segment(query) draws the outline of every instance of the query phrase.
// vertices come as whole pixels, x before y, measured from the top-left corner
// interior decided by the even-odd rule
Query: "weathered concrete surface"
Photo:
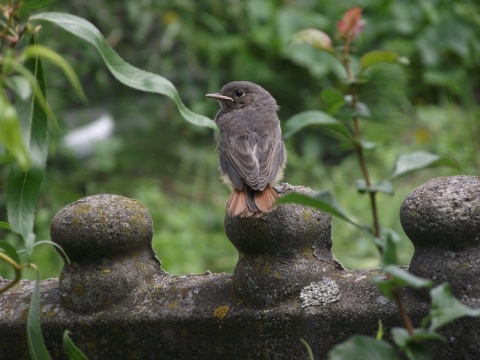
[[[225,274],[212,274],[156,277],[154,283],[138,288],[133,299],[129,299],[98,312],[86,314],[68,310],[61,306],[61,295],[57,278],[42,282],[42,326],[48,346],[55,358],[60,358],[62,331],[69,329],[75,342],[91,359],[307,359],[307,351],[300,342],[300,337],[309,342],[318,359],[322,358],[334,345],[355,333],[375,335],[380,318],[385,326],[400,325],[394,304],[379,294],[376,287],[368,282],[368,278],[378,274],[367,271],[343,271],[329,276],[339,287],[339,300],[324,306],[314,306],[304,307],[300,295],[268,307],[256,308],[241,303],[232,294],[232,276]],[[32,288],[30,282],[25,282],[1,298],[1,323],[0,359],[27,359],[25,336],[25,317]],[[415,316],[427,310],[410,300],[408,306]]]
[[[455,295],[460,299],[479,298],[480,294],[480,177],[470,176],[454,176],[433,179],[411,192],[404,201],[401,208],[401,222],[405,232],[415,246],[415,252],[410,265],[410,271],[419,276],[431,279],[436,284],[449,282]]]
[[[377,271],[345,270],[331,254],[330,217],[320,212],[295,205],[282,205],[274,212],[259,219],[225,218],[226,233],[239,251],[239,261],[233,274],[205,274],[174,276],[166,275],[151,249],[151,221],[144,207],[134,200],[110,195],[100,195],[80,200],[61,210],[52,222],[52,239],[64,247],[72,262],[64,268],[60,278],[43,281],[41,299],[42,327],[47,345],[55,359],[65,358],[61,351],[61,337],[64,330],[71,330],[74,342],[92,359],[308,359],[307,351],[299,340],[304,339],[310,344],[316,359],[324,359],[330,348],[354,334],[376,335],[379,319],[386,328],[401,325],[395,304],[382,296],[369,279],[383,275]],[[25,324],[29,298],[33,287],[31,282],[25,281],[0,296],[0,359],[27,359]],[[447,343],[436,342],[429,345],[433,359],[480,359],[480,320],[467,318],[444,328]],[[472,252],[469,270],[476,273],[480,265],[480,253],[471,240],[468,246],[452,249],[449,239],[458,243],[466,238],[443,237],[444,231],[438,233],[439,240],[431,239],[437,246],[427,246],[422,243],[423,235],[414,235],[416,249],[444,261],[440,251],[455,251],[455,257],[467,256],[463,250],[468,247]],[[476,287],[477,280],[452,274],[458,271],[462,274],[469,273],[458,267],[437,267],[432,259],[433,273],[420,266],[424,274],[474,283],[451,284],[459,288],[468,288],[468,295],[461,299],[468,305],[480,307],[480,295]],[[406,290],[403,294],[406,308],[416,325],[428,311],[428,299]],[[402,223],[416,227],[425,215],[406,200],[402,210]],[[479,185],[468,178],[458,180],[474,192]],[[283,191],[298,190],[284,184]],[[447,222],[451,219],[448,212],[441,218]],[[463,201],[458,203],[458,207],[470,206]],[[458,183],[450,182],[448,186],[459,187]]]
[[[234,291],[238,299],[249,304],[260,306],[273,304],[278,301],[299,293],[302,288],[321,279],[327,274],[335,270],[344,270],[343,266],[336,260],[331,252],[332,243],[331,236],[331,216],[324,213],[305,206],[299,206],[287,205],[278,207],[276,211],[264,215],[260,218],[225,217],[225,230],[228,237],[239,252],[239,259],[234,270],[233,279]],[[313,193],[310,189],[283,184],[276,190],[283,194],[293,191],[307,193]]]
[[[161,268],[161,263],[156,257],[151,245],[153,233],[152,220],[146,208],[137,201],[120,196],[103,194],[92,196],[77,201],[61,209],[54,218],[51,225],[51,239],[60,245],[69,258],[70,262],[66,261],[60,275],[61,300],[64,307],[85,313],[108,307],[127,297],[134,297],[136,288],[145,284],[150,284],[154,274],[160,275],[165,273]]]

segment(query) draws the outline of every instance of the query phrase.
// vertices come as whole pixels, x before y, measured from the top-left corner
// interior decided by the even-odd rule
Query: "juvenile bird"
[[[226,210],[229,215],[244,217],[253,216],[258,217],[273,210],[278,195],[272,186],[283,177],[283,171],[286,161],[286,154],[281,132],[280,123],[277,113],[278,107],[274,98],[264,89],[255,83],[244,81],[237,81],[226,84],[218,93],[206,94],[206,96],[218,100],[221,108],[214,119],[219,129],[219,134],[215,134],[215,139],[218,145],[219,161],[219,168],[225,183],[233,190],[227,202]]]

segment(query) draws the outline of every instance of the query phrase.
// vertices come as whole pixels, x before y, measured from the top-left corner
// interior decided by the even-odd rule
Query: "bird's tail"
[[[250,217],[248,216],[260,217],[264,213],[272,212],[275,208],[275,201],[279,196],[271,186],[267,185],[263,191],[258,191],[245,187],[242,190],[234,189],[227,202],[226,207],[227,212],[229,216]]]

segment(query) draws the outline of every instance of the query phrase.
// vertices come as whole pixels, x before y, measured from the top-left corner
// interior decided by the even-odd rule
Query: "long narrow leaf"
[[[21,168],[25,170],[30,166],[30,159],[28,151],[23,141],[19,124],[18,114],[12,104],[8,100],[4,92],[0,90],[0,141],[15,159]]]
[[[63,72],[78,95],[82,100],[87,101],[80,82],[75,72],[68,62],[61,56],[59,54],[48,48],[40,45],[33,45],[27,47],[21,56],[25,59],[40,57],[39,58],[47,59],[60,68]]]
[[[52,12],[46,12],[32,16],[30,20],[40,20],[52,22],[69,32],[93,45],[99,52],[108,68],[116,79],[130,87],[143,91],[157,93],[167,96],[174,101],[181,115],[189,122],[195,125],[213,128],[214,130],[218,129],[216,125],[211,119],[193,112],[184,105],[175,87],[170,81],[163,77],[137,68],[127,63],[114,51],[100,32],[93,24],[81,18],[68,14]]]
[[[9,66],[10,66],[24,78],[30,85],[39,104],[43,109],[43,110],[48,116],[55,128],[58,128],[58,122],[54,114],[46,100],[44,93],[37,82],[35,75],[30,72],[27,68],[23,66],[19,63],[7,58],[2,61]]]
[[[70,360],[87,360],[87,358],[83,352],[76,346],[70,338],[69,336],[70,332],[66,329],[63,335],[63,348]]]
[[[61,246],[58,244],[52,241],[48,240],[43,240],[35,242],[34,247],[36,247],[40,245],[45,244],[51,245],[57,248],[63,255],[68,264],[70,264],[70,260],[68,256]]]
[[[13,231],[22,235],[24,240],[27,253],[27,258],[31,256],[35,239],[33,231],[35,211],[36,204],[39,196],[40,188],[44,178],[48,148],[48,139],[47,116],[44,105],[43,107],[36,96],[32,96],[29,101],[23,101],[19,100],[16,105],[19,110],[19,114],[22,125],[24,136],[24,141],[28,145],[32,161],[31,167],[26,171],[13,164],[9,173],[6,201],[8,219]],[[25,64],[25,68],[34,74],[39,88],[45,97],[45,84],[42,66],[39,58],[28,60]],[[36,42],[32,36],[32,43]]]
[[[40,276],[37,270],[37,278],[34,285],[34,290],[31,298],[27,320],[27,338],[28,346],[31,358],[35,360],[46,360],[51,359],[47,349],[43,340],[41,329],[40,320]]]
[[[6,222],[0,221],[0,229],[11,230],[12,230],[10,224]]]
[[[7,256],[8,256],[14,261],[18,264],[20,263],[20,259],[18,254],[14,247],[10,244],[7,242],[3,240],[0,240],[0,250],[4,251]]]
[[[353,225],[357,227],[362,228],[361,226],[357,224],[349,217],[331,192],[326,190],[323,190],[311,195],[295,193],[289,193],[283,196],[277,200],[277,204],[286,203],[294,203],[309,206],[318,209],[322,210],[329,213],[334,216],[340,217]]]

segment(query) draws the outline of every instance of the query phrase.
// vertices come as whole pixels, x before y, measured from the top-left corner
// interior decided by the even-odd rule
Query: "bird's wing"
[[[283,147],[279,128],[272,133],[266,132],[261,134],[251,133],[245,136],[235,137],[231,137],[227,139],[222,139],[219,144],[220,160],[220,165],[227,174],[235,186],[240,189],[244,183],[256,190],[263,190],[269,182],[274,180],[283,161]]]
[[[282,141],[280,128],[278,126],[274,131],[263,138],[264,139],[258,143],[263,144],[262,148],[258,147],[259,171],[259,178],[262,179],[266,178],[265,185],[274,181],[284,162],[284,145]]]

